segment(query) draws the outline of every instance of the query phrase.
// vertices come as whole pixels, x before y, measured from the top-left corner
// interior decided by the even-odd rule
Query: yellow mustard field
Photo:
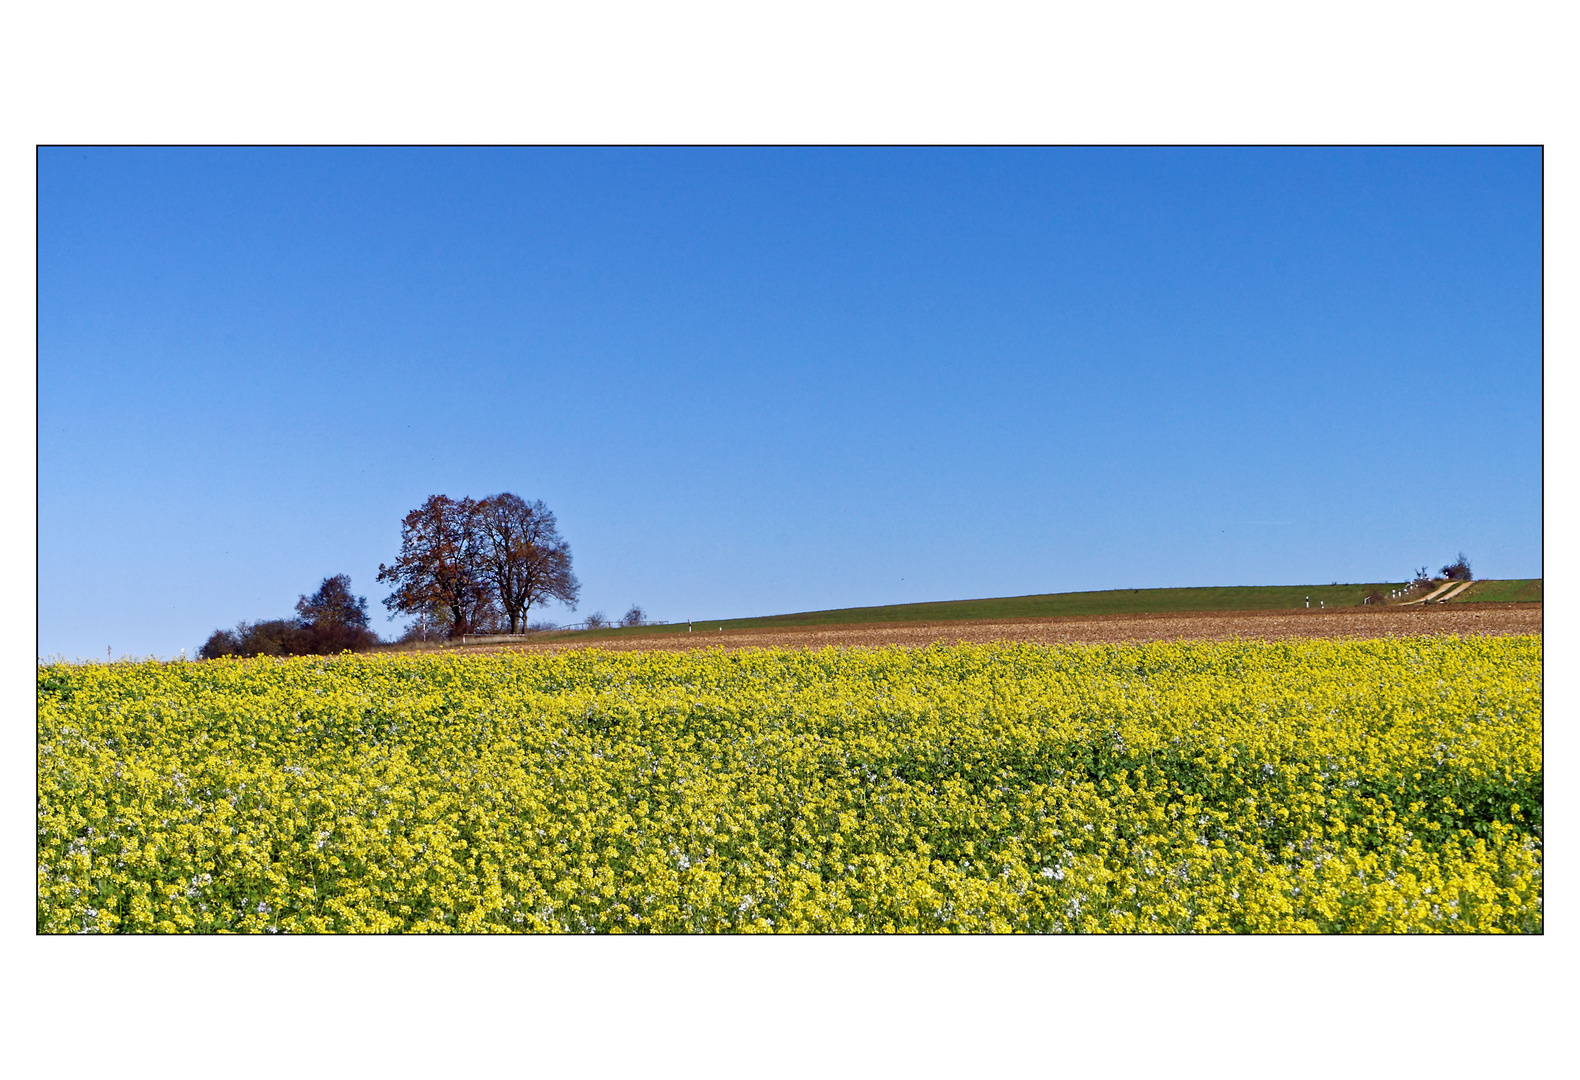
[[[1540,637],[1057,647],[1009,644],[877,650],[341,656],[170,664],[49,665],[38,668],[38,928],[43,932],[627,932],[1251,932],[1542,931],[1542,644]]]

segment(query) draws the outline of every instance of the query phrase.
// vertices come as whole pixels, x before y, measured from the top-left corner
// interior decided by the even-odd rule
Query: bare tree
[[[532,605],[558,599],[574,611],[580,586],[572,571],[569,545],[558,533],[555,517],[540,499],[530,503],[511,493],[501,493],[472,504],[479,576],[488,583],[512,634],[519,632]]]
[[[1461,581],[1473,580],[1473,576],[1468,558],[1464,553],[1460,551],[1455,562],[1444,566],[1441,570],[1442,576],[1450,580]]]
[[[646,620],[645,612],[637,605],[633,604],[621,619],[620,625],[629,627],[645,625]]]
[[[467,634],[476,622],[486,619],[492,605],[489,583],[481,571],[480,545],[476,519],[476,503],[467,497],[457,501],[443,495],[433,495],[402,520],[402,549],[394,566],[380,565],[377,581],[390,583],[395,591],[382,602],[392,611],[413,614],[441,625],[451,638]]]

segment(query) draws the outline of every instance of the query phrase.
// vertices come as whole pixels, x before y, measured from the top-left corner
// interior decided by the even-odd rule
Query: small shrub
[[[299,635],[294,643],[304,654],[327,655],[349,650],[363,651],[381,643],[378,635],[365,627],[342,624],[313,624],[300,628]]]
[[[231,630],[217,629],[198,650],[198,658],[205,660],[217,659],[224,656],[241,656],[241,646],[237,634]]]

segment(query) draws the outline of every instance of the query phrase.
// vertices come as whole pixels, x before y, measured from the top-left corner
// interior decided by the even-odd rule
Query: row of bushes
[[[307,624],[290,618],[239,623],[234,630],[216,629],[199,651],[200,659],[213,659],[226,656],[250,657],[261,656],[327,655],[347,650],[360,651],[382,643],[377,634],[365,627]]]
[[[296,606],[297,618],[239,622],[235,630],[217,629],[199,650],[199,659],[217,659],[221,657],[324,655],[350,650],[361,651],[381,643],[378,635],[369,629],[366,598],[352,596],[349,575],[339,574],[325,579],[315,594],[301,596]]]

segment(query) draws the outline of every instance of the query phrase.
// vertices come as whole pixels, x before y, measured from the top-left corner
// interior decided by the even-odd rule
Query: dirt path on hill
[[[559,651],[575,648],[595,648],[619,651],[715,648],[792,648],[918,646],[971,642],[1104,643],[1188,640],[1259,640],[1383,638],[1429,634],[1484,635],[1541,634],[1542,604],[1464,604],[1326,610],[1215,612],[893,623],[800,627],[779,627],[661,634],[585,640],[563,639],[535,644],[465,647],[465,653],[508,651]]]
[[[1446,600],[1448,596],[1460,591],[1467,583],[1456,583],[1453,579],[1442,583],[1423,596],[1406,602],[1401,606],[1414,605],[1423,605]]]

